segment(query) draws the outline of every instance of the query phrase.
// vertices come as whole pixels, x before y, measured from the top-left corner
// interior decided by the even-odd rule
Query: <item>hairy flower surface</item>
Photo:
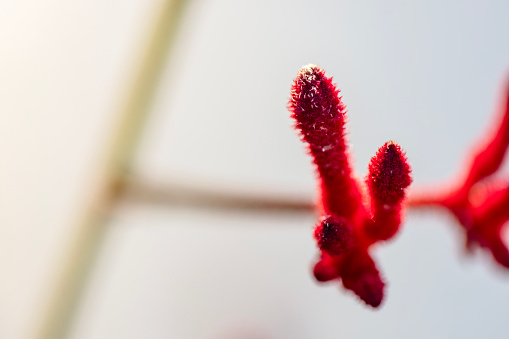
[[[406,189],[411,183],[411,170],[404,153],[399,145],[391,140],[381,147],[370,162],[368,175],[366,179],[367,191],[361,184],[353,172],[345,138],[346,108],[332,79],[325,76],[325,72],[316,65],[306,65],[299,71],[291,89],[291,96],[288,107],[304,142],[308,145],[309,152],[313,159],[319,179],[320,195],[319,205],[322,216],[314,229],[314,236],[321,253],[320,259],[314,267],[315,278],[319,281],[341,280],[344,287],[359,296],[367,305],[378,307],[383,299],[385,285],[370,253],[371,246],[379,241],[391,239],[398,231],[402,218],[402,204],[405,198]],[[366,206],[364,202],[369,202],[370,206]]]

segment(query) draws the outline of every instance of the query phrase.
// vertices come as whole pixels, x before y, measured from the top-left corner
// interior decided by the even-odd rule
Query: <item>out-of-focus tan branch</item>
[[[123,181],[119,179],[130,166],[137,147],[138,140],[149,112],[149,107],[173,40],[184,5],[185,0],[162,0],[153,26],[149,32],[147,42],[140,60],[140,64],[136,66],[131,86],[127,91],[116,115],[118,122],[93,173],[92,180],[86,183],[87,194],[82,213],[73,229],[69,246],[62,255],[61,267],[45,307],[41,313],[42,318],[39,326],[35,328],[34,338],[47,339],[65,338],[71,323],[90,270],[107,230],[107,225],[103,218],[112,210],[122,190]]]
[[[286,196],[263,195],[229,190],[206,189],[201,185],[182,184],[175,181],[157,182],[152,182],[148,180],[131,177],[125,179],[124,189],[121,195],[123,200],[139,203],[143,203],[167,206],[190,206],[204,208],[218,209],[240,211],[281,211],[299,213],[312,213],[316,210],[315,205],[310,199]]]

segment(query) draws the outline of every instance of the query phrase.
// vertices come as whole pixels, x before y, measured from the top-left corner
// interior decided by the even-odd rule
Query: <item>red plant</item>
[[[480,141],[476,144],[461,173],[444,189],[435,189],[415,194],[408,202],[409,206],[419,208],[430,206],[436,206],[444,208],[453,214],[465,232],[467,250],[472,250],[475,245],[490,251],[496,261],[505,268],[509,268],[509,252],[502,240],[502,228],[509,219],[509,182],[498,179],[493,176],[502,163],[509,144],[509,84],[508,82],[504,100],[497,120],[489,133]]]
[[[369,251],[375,243],[392,238],[398,231],[402,217],[402,204],[405,197],[405,190],[411,183],[410,168],[404,153],[398,145],[392,141],[385,143],[371,160],[367,176],[365,180],[367,188],[363,187],[353,173],[345,140],[345,122],[346,108],[339,96],[339,91],[332,82],[332,78],[326,78],[323,70],[314,65],[303,66],[298,73],[291,90],[291,96],[288,107],[304,142],[308,143],[309,151],[314,160],[320,181],[320,211],[322,216],[315,228],[314,235],[321,253],[321,257],[314,267],[314,275],[318,281],[341,280],[345,288],[351,290],[370,306],[377,307],[382,303],[384,284]]]

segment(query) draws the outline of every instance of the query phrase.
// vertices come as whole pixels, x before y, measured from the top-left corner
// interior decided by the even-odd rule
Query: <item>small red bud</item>
[[[360,250],[353,251],[346,257],[342,266],[341,275],[344,287],[351,290],[362,300],[368,305],[376,308],[381,304],[384,294],[384,284],[376,267],[375,264],[367,252]]]
[[[403,199],[405,195],[405,188],[411,184],[412,180],[410,175],[411,171],[410,167],[404,153],[399,145],[392,141],[388,141],[379,149],[376,154],[371,160],[369,167],[369,173],[366,181],[372,196],[375,198],[388,204],[393,204],[397,203]]]
[[[350,224],[343,218],[332,216],[324,217],[316,226],[314,232],[314,236],[320,249],[325,252],[333,256],[342,254],[350,245],[352,232]]]
[[[368,236],[374,240],[387,240],[393,237],[397,232],[400,226],[402,217],[401,205],[405,195],[405,189],[409,186],[412,181],[410,174],[411,170],[404,153],[398,144],[389,141],[379,148],[376,154],[371,160],[369,167],[369,171],[366,181],[371,197],[371,207],[373,215],[373,219],[365,223],[365,231]]]
[[[317,281],[324,282],[339,278],[338,264],[334,259],[325,253],[322,253],[322,258],[314,265],[313,273]]]

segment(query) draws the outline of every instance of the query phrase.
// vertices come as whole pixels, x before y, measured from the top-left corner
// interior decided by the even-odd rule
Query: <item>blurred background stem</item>
[[[163,0],[160,5],[152,27],[149,31],[144,51],[139,64],[134,70],[133,82],[127,92],[117,114],[118,122],[109,145],[90,184],[92,188],[69,245],[63,257],[60,269],[43,313],[40,326],[36,329],[35,338],[45,339],[66,338],[88,279],[89,273],[93,266],[108,227],[107,219],[114,207],[124,188],[125,173],[129,172],[137,149],[137,145],[150,110],[150,105],[165,63],[174,43],[176,33],[186,0]]]

